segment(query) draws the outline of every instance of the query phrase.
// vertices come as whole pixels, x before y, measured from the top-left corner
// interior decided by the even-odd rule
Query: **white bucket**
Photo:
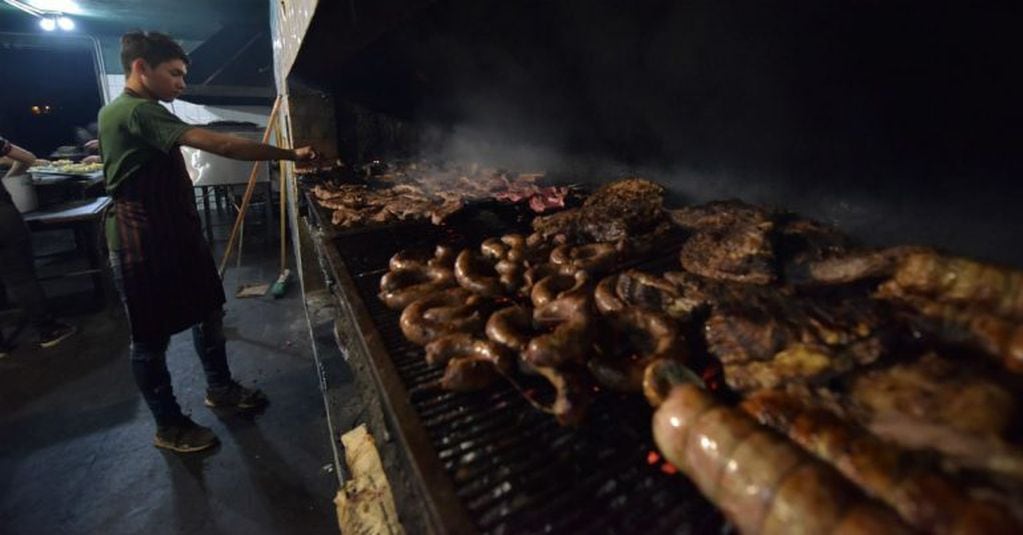
[[[38,200],[35,187],[29,174],[12,176],[3,178],[3,185],[12,197],[15,207],[22,213],[33,211],[38,207]]]

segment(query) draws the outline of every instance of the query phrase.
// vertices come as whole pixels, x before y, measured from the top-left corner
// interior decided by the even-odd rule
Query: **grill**
[[[438,242],[458,247],[475,246],[484,238],[527,228],[529,215],[512,206],[478,205],[463,210],[442,227],[418,224],[336,234],[325,241],[337,280],[352,283],[343,297],[355,315],[364,314],[357,335],[374,342],[366,344],[378,364],[372,364],[386,408],[411,406],[411,419],[391,414],[407,438],[404,442],[435,523],[441,531],[459,531],[468,526],[485,533],[595,532],[602,533],[683,533],[721,531],[725,520],[684,477],[668,474],[652,454],[655,449],[649,429],[650,409],[641,400],[603,394],[590,409],[586,422],[577,429],[561,428],[552,417],[534,409],[512,385],[503,382],[479,393],[460,394],[435,390],[432,385],[444,372],[425,363],[422,349],[404,339],[398,324],[399,314],[386,308],[376,297],[379,281],[393,252],[410,248],[430,248]]]

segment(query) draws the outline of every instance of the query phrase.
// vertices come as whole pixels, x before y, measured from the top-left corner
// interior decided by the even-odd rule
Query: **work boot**
[[[197,424],[187,417],[183,417],[177,423],[159,426],[155,436],[154,445],[157,447],[183,453],[203,451],[215,446],[220,442],[211,429]]]
[[[57,321],[51,321],[46,324],[38,328],[39,334],[39,346],[42,348],[50,348],[55,346],[77,332],[77,328]]]
[[[249,389],[242,386],[233,380],[228,386],[213,388],[208,388],[204,402],[206,406],[213,408],[229,407],[243,409],[251,409],[263,406],[269,401],[263,392],[257,389]]]

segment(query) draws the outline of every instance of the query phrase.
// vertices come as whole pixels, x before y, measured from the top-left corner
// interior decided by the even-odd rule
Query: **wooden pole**
[[[241,224],[244,220],[255,186],[256,178],[261,161],[254,162],[250,173],[237,218],[234,224],[222,259],[219,266],[218,272],[222,279],[232,251]],[[262,137],[262,143],[266,144],[269,140],[271,132],[273,131],[280,106],[281,99],[279,95],[275,101],[265,130]]]
[[[280,273],[284,272],[287,266],[286,253],[286,203],[287,189],[285,169],[286,165],[284,161],[279,161],[279,195],[280,239]],[[278,127],[276,134],[279,146],[284,145],[284,137]]]

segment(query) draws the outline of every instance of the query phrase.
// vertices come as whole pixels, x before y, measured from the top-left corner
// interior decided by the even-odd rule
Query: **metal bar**
[[[457,496],[450,479],[444,470],[423,426],[409,400],[408,392],[402,383],[383,345],[382,340],[359,295],[358,291],[341,258],[332,247],[323,247],[327,260],[335,276],[339,301],[356,326],[355,339],[359,344],[359,348],[371,363],[370,370],[384,405],[396,422],[396,436],[410,456],[411,467],[416,476],[431,522],[439,532],[452,533],[473,533],[477,531]]]

